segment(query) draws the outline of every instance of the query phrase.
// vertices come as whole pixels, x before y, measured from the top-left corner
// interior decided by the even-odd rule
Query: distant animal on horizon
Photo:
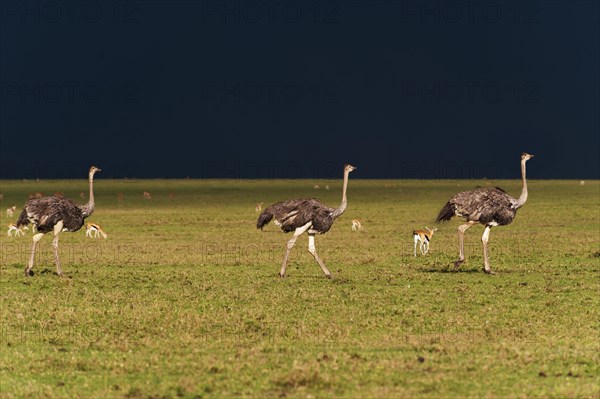
[[[93,165],[89,170],[88,176],[89,184],[89,198],[88,203],[84,205],[80,205],[68,198],[61,196],[54,196],[31,199],[26,202],[17,222],[17,227],[25,226],[31,223],[37,229],[38,233],[33,236],[33,244],[29,261],[25,271],[25,276],[31,276],[35,257],[35,253],[37,244],[46,233],[53,232],[54,238],[52,244],[56,265],[57,275],[63,276],[58,254],[58,250],[59,234],[64,231],[73,232],[77,231],[83,226],[85,219],[93,213],[95,206],[93,188],[93,182],[94,174],[102,170]]]
[[[507,225],[513,221],[517,212],[527,201],[528,195],[526,176],[526,162],[535,156],[522,152],[521,157],[522,193],[518,199],[513,198],[500,188],[481,188],[470,191],[461,192],[452,197],[441,210],[435,222],[449,221],[453,216],[463,217],[468,222],[458,227],[459,249],[459,259],[454,262],[455,269],[465,262],[464,249],[464,232],[473,225],[479,223],[485,226],[482,237],[484,261],[484,271],[489,274],[496,274],[490,269],[488,254],[488,244],[491,227]]]
[[[79,196],[80,196],[81,199],[85,199],[86,195],[85,196],[85,192],[80,192]]]
[[[313,189],[318,190],[316,189],[320,189],[320,185],[316,184],[313,186]]]
[[[7,217],[13,217],[14,215],[15,209],[16,211],[16,206],[14,205],[10,207],[6,210]]]
[[[41,192],[37,192],[35,193],[31,193],[28,198],[31,199],[38,199],[44,197],[44,194]]]
[[[286,233],[294,231],[292,238],[288,241],[281,269],[279,273],[280,278],[285,276],[289,255],[298,237],[308,231],[309,243],[308,250],[320,266],[327,279],[333,277],[317,253],[315,243],[315,234],[323,234],[330,230],[335,220],[344,213],[347,206],[347,195],[346,197],[349,173],[357,168],[347,163],[344,167],[343,187],[342,194],[342,202],[338,208],[330,208],[314,198],[303,198],[285,201],[274,204],[266,208],[259,216],[257,222],[257,228],[262,230],[264,226],[274,219],[276,224]]]
[[[28,229],[27,225],[22,228],[16,227],[18,226],[14,223],[9,223],[7,233],[8,237],[15,237],[24,236],[25,234],[24,230]]]
[[[585,181],[583,180],[580,181],[580,186],[584,186],[585,185]]]
[[[119,202],[122,202],[124,199],[124,194],[122,192],[118,192],[120,193],[117,193],[117,197]]]
[[[352,222],[352,231],[362,231],[363,229],[361,222],[357,219],[353,219]]]
[[[103,230],[99,224],[95,223],[86,223],[85,228],[86,226],[86,237],[93,238],[98,238],[99,234],[100,236],[101,234],[104,239],[107,239],[107,235],[105,231]]]
[[[417,244],[420,243],[420,251],[422,255],[426,255],[428,253],[431,239],[434,233],[434,232],[438,230],[437,228],[433,229],[429,229],[426,225],[425,230],[417,230],[413,231],[414,243],[414,256],[417,257]]]
[[[265,203],[261,202],[260,203],[256,203],[255,207],[255,211],[258,212],[260,212],[262,209],[262,205]]]
[[[150,192],[146,191],[144,191],[143,194],[143,199],[146,200],[151,200],[152,198]]]

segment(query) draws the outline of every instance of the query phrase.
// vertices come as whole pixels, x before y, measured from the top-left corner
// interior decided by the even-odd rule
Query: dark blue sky
[[[519,153],[526,150],[538,156],[528,164],[530,178],[599,178],[600,14],[598,1],[482,2],[351,1],[215,2],[61,2],[1,1],[0,6],[0,134],[1,178],[80,177],[92,162],[105,169],[105,177],[220,177],[245,178],[298,177],[312,178],[339,176],[344,162],[359,165],[358,178],[517,178]]]

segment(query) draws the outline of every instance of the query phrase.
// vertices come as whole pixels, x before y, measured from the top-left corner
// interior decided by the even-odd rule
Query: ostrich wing
[[[310,222],[312,223],[312,229],[324,234],[330,229],[334,219],[332,216],[334,209],[326,206],[319,201],[313,198],[306,199],[302,198],[276,203],[266,208],[260,215],[257,222],[257,228],[261,229],[274,218],[277,223],[285,233],[293,231],[297,228],[305,225]]]
[[[464,217],[468,220],[486,224],[494,222],[500,225],[505,225],[511,223],[516,213],[514,205],[514,199],[507,194],[504,190],[497,188],[483,188],[459,193],[450,199],[449,203],[454,206],[457,215]]]
[[[52,230],[55,224],[62,220],[64,225],[64,229],[68,231],[76,231],[80,229],[84,222],[82,211],[79,205],[70,199],[60,196],[54,196],[50,197],[45,197],[38,199],[34,199],[27,201],[22,211],[18,220],[18,225],[27,225],[29,222],[35,224],[38,231],[46,233]]]

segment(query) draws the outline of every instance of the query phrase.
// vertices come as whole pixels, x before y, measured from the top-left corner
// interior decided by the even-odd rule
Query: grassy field
[[[335,277],[328,281],[307,251],[307,237],[301,237],[293,251],[287,279],[276,278],[287,239],[272,223],[262,232],[256,230],[256,202],[267,204],[296,197],[313,196],[336,207],[341,197],[341,181],[316,182],[323,188],[314,191],[312,180],[281,181],[111,180],[96,176],[96,211],[88,220],[103,225],[109,239],[86,239],[84,231],[61,234],[60,255],[66,278],[55,276],[50,236],[42,239],[32,279],[22,273],[30,249],[31,231],[23,238],[6,237],[7,218],[5,209],[14,203],[19,208],[31,192],[62,193],[83,203],[78,194],[86,189],[86,180],[41,182],[2,181],[1,285],[0,398],[41,397],[166,398],[189,397],[596,397],[600,397],[599,356],[600,185],[598,181],[530,181],[529,200],[511,225],[492,229],[490,242],[493,276],[482,273],[481,226],[469,229],[466,238],[467,261],[457,273],[448,267],[457,256],[456,220],[438,226],[429,255],[413,257],[412,230],[432,225],[437,212],[454,193],[478,186],[499,185],[516,197],[520,191],[520,181],[349,181],[349,208],[326,235],[317,237],[317,249]],[[361,219],[364,231],[351,232],[351,219]],[[152,200],[143,200],[142,191],[151,191]]]

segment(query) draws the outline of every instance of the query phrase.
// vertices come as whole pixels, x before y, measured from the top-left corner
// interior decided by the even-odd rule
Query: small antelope
[[[144,191],[143,196],[144,200],[151,200],[151,196],[150,192],[146,191]]]
[[[257,203],[255,206],[255,210],[256,212],[260,212],[262,210],[262,206],[263,202],[259,202],[261,203]]]
[[[86,223],[86,237],[94,238],[98,238],[99,233],[100,234],[102,235],[104,239],[107,239],[107,235],[104,231],[99,224],[93,223]]]
[[[17,227],[16,223],[11,223],[8,225],[8,229],[7,233],[8,237],[15,237],[24,236],[25,234],[24,230],[28,229],[28,227],[26,226],[22,228]]]
[[[416,247],[417,249],[417,243],[420,242],[420,250],[422,255],[428,254],[429,248],[429,244],[434,232],[438,230],[437,228],[433,229],[429,229],[428,227],[425,227],[425,230],[417,230],[413,231],[414,241],[414,256],[417,257]]]
[[[6,209],[7,217],[13,217],[14,213],[16,209],[16,206],[14,205]]]
[[[352,231],[362,231],[363,228],[361,223],[359,220],[355,219],[353,219],[352,222]]]
[[[320,189],[320,185],[316,184],[313,186],[313,189],[318,190],[316,189]]]

